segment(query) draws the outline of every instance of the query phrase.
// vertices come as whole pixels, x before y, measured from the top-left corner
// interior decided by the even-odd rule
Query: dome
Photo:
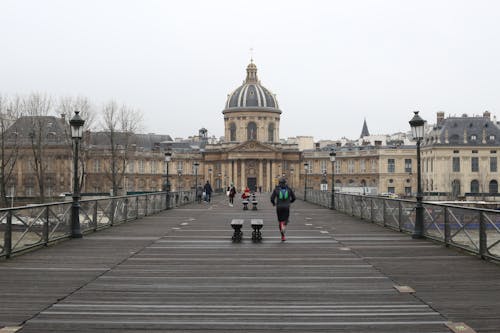
[[[243,84],[227,96],[226,109],[242,108],[246,109],[251,108],[256,108],[263,109],[269,108],[275,110],[279,110],[278,103],[274,94],[260,84],[260,82],[257,77],[257,67],[252,61],[247,67],[247,77]]]

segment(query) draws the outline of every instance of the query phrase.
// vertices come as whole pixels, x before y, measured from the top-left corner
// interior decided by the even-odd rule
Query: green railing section
[[[424,237],[444,243],[447,246],[459,248],[479,255],[484,259],[500,260],[500,211],[488,209],[465,207],[454,205],[431,203],[424,202]],[[396,199],[374,196],[335,193],[334,199],[335,209],[346,214],[360,218],[402,232],[413,233],[415,222],[415,201]],[[306,201],[332,209],[331,192],[312,190],[307,190]],[[297,196],[303,199],[305,194],[298,191]]]
[[[54,203],[25,206],[21,207],[0,209],[0,257],[9,257],[14,254],[36,247],[47,245],[52,242],[71,237],[71,202]],[[157,213],[164,210],[195,202],[195,191],[183,191],[181,192],[159,192],[136,195],[132,195],[80,201],[80,223],[82,232],[87,233],[121,223]]]

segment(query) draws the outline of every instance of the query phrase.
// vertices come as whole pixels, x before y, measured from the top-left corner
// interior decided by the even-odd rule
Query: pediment
[[[246,152],[277,152],[277,149],[274,148],[270,146],[257,141],[247,141],[245,142],[240,144],[228,150],[230,152],[241,152],[245,151]]]

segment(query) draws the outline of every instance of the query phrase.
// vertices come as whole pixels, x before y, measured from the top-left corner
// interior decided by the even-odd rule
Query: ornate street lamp
[[[335,210],[335,188],[334,190],[335,184],[334,176],[335,174],[335,170],[336,152],[333,150],[332,150],[329,155],[330,155],[330,160],[332,164],[332,181],[331,200],[331,209]]]
[[[304,201],[307,201],[307,178],[309,167],[309,163],[307,162],[305,163],[304,164],[305,175],[304,188]]]
[[[193,165],[194,165],[195,173],[195,196],[197,199],[198,182],[198,166],[200,165],[199,162],[195,161]]]
[[[422,201],[423,197],[421,183],[421,169],[420,146],[421,142],[424,137],[424,133],[425,121],[418,115],[419,111],[414,111],[414,116],[409,122],[412,132],[413,140],[417,141],[416,142],[417,150],[417,193],[416,200],[417,198],[416,209],[416,217],[414,231],[412,238],[416,239],[423,238],[424,231],[423,210]]]
[[[169,163],[171,160],[172,153],[170,151],[166,151],[164,154],[164,161],[166,165],[166,173],[165,178],[166,178],[163,190],[166,192],[166,209],[169,209],[170,203],[170,190],[171,188],[169,180]]]
[[[71,218],[71,238],[81,238],[82,234],[80,226],[79,214],[80,206],[80,193],[78,172],[79,150],[79,143],[83,136],[83,126],[85,122],[79,115],[79,111],[75,111],[75,115],[69,122],[71,129],[71,135],[73,142],[73,188]]]
[[[182,188],[181,187],[181,182],[182,170],[180,169],[178,169],[178,180],[177,191],[180,192],[181,192]]]

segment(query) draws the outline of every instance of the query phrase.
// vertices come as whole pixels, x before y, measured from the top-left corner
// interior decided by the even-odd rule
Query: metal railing
[[[424,237],[444,243],[447,246],[459,248],[479,255],[484,259],[500,260],[500,211],[488,209],[466,207],[454,205],[430,203],[424,202]],[[415,222],[415,201],[372,196],[335,193],[335,208],[339,211],[389,228],[408,233],[413,233]],[[312,190],[307,190],[307,201],[312,203],[331,208],[331,192]],[[296,196],[303,199],[304,193],[299,191]]]
[[[9,257],[14,254],[36,247],[42,246],[71,236],[71,202],[43,204],[11,208],[0,209],[0,257]],[[134,195],[122,196],[80,201],[80,223],[82,232],[87,233],[121,223],[157,213],[166,209],[174,208],[195,201],[194,191],[170,192],[169,194],[162,192]]]

